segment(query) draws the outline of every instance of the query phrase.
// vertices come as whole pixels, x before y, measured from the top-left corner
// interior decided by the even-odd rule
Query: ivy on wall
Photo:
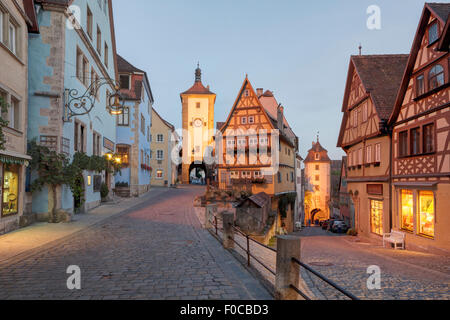
[[[48,186],[52,193],[54,201],[53,207],[50,213],[50,222],[56,222],[56,200],[57,202],[56,191],[57,187],[63,185],[68,185],[72,192],[73,196],[79,200],[81,205],[85,202],[84,195],[84,186],[83,171],[92,171],[98,173],[105,171],[111,173],[115,173],[121,170],[121,165],[112,160],[108,160],[106,157],[96,156],[89,156],[83,153],[77,152],[74,155],[71,163],[68,157],[64,154],[53,151],[46,147],[38,145],[36,141],[34,140],[29,143],[28,154],[33,158],[30,162],[30,169],[37,174],[37,178],[31,183],[31,192],[40,191],[44,186]],[[112,159],[117,158],[113,156]]]
[[[287,193],[289,194],[284,194],[280,196],[278,203],[278,207],[282,218],[286,218],[287,216],[287,212],[289,204],[291,206],[291,210],[295,210],[295,204],[297,196],[297,194],[295,193]]]

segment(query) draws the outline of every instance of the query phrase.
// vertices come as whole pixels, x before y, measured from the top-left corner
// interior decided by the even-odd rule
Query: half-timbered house
[[[450,12],[450,4],[427,4],[424,8],[412,47],[407,66],[389,123],[393,126],[393,144],[392,148],[393,158],[392,186],[393,198],[393,228],[406,232],[406,246],[410,248],[416,246],[428,249],[437,248],[446,250],[450,249],[450,176],[450,95],[449,80],[450,74],[448,17]]]
[[[408,56],[404,55],[359,55],[361,56],[351,56],[342,110],[343,116],[338,144],[347,154],[347,165],[348,171],[347,178],[348,188],[355,210],[355,227],[360,235],[370,238],[377,238],[390,231],[390,145],[391,141],[387,125],[387,121],[391,115]]]
[[[245,191],[250,194],[266,193],[271,197],[272,209],[278,211],[283,220],[279,227],[285,222],[286,229],[293,229],[293,217],[296,195],[295,163],[298,142],[296,137],[289,126],[284,115],[284,108],[278,103],[270,90],[263,93],[261,88],[256,94],[247,76],[227,119],[220,129],[219,139],[216,135],[216,153],[219,157],[218,167],[219,189],[238,190]]]

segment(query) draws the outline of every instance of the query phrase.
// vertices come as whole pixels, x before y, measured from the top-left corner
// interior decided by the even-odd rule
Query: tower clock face
[[[197,127],[202,127],[203,125],[203,121],[200,119],[196,119],[194,122],[194,126]]]

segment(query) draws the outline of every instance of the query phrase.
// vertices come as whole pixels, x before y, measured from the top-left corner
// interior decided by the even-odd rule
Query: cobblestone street
[[[272,299],[266,290],[206,231],[201,229],[198,221],[193,212],[192,199],[204,190],[198,187],[182,187],[178,189],[170,189],[124,212],[62,239],[20,255],[20,259],[12,258],[2,261],[0,265],[0,299]],[[81,269],[81,290],[68,290],[66,284],[67,279],[66,268],[71,265],[78,265]]]
[[[316,227],[305,229],[294,234],[301,237],[301,260],[361,299],[407,300],[442,299],[450,299],[450,258],[448,257],[418,252],[386,249],[376,245],[364,242],[354,242],[355,238],[333,234]],[[317,299],[347,299],[342,294],[302,268],[301,273],[304,280]],[[251,243],[251,252],[263,261],[266,265],[275,270],[275,264],[276,254],[256,244]],[[367,268],[373,265],[379,266],[381,271],[381,290],[367,290],[367,284],[368,275]],[[252,264],[269,282],[274,283],[275,277],[254,260]],[[235,235],[241,245],[245,246],[245,238]],[[245,257],[244,251],[238,248],[235,250]]]

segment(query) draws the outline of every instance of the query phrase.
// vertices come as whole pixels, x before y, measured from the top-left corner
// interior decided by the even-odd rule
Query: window
[[[4,16],[5,16],[4,12],[0,10],[0,42],[3,43],[4,43],[4,38],[3,31],[4,25],[3,27],[4,21]]]
[[[93,30],[93,17],[92,12],[88,5],[87,10],[87,33],[92,40]]]
[[[143,164],[144,164],[144,152],[141,148],[140,153],[140,163]]]
[[[157,150],[157,160],[163,160],[164,158],[164,151],[162,150]]]
[[[435,42],[438,38],[438,26],[437,22],[434,22],[434,23],[430,25],[428,32],[429,40],[429,44],[431,44]]]
[[[318,175],[315,176],[315,181],[320,181],[320,176]]]
[[[9,115],[9,122],[8,126],[17,130],[20,130],[20,102],[16,99],[13,97],[11,97],[11,104],[8,111]]]
[[[362,121],[363,123],[367,121],[368,119],[368,106],[366,102],[363,107],[362,116]]]
[[[280,172],[277,173],[278,183],[281,183],[282,181],[282,177]]]
[[[241,124],[247,124],[247,117],[241,117]]]
[[[160,143],[164,142],[164,135],[162,134],[158,134],[157,137],[157,142]]]
[[[383,226],[382,222],[383,218],[383,203],[382,201],[374,200],[370,200],[370,206],[371,210],[370,212],[371,218],[370,216],[371,224],[371,232],[379,235],[383,235]]]
[[[434,237],[434,223],[435,219],[434,208],[434,193],[431,191],[418,191],[419,198],[418,211],[418,233],[425,236]]]
[[[238,146],[245,147],[247,144],[245,137],[244,139],[239,139],[237,140],[238,144]]]
[[[367,164],[371,164],[372,162],[372,146],[367,146],[366,149],[366,162]]]
[[[54,151],[57,152],[57,144],[58,138],[57,136],[53,136],[41,135],[40,138],[39,145],[45,147],[47,147],[50,151]]]
[[[128,107],[124,107],[123,112],[122,114],[118,115],[117,120],[118,118],[118,125],[121,126],[129,126],[129,109]]]
[[[108,67],[109,59],[109,48],[106,42],[105,41],[104,50],[104,63],[106,67]]]
[[[9,47],[11,51],[15,54],[17,54],[16,47],[17,49],[17,38],[16,40],[17,32],[17,26],[11,21],[10,20],[9,29]]]
[[[120,88],[123,89],[129,90],[130,88],[130,76],[128,75],[120,75]]]
[[[254,116],[250,116],[248,119],[248,123],[251,124],[252,124],[256,121],[254,121]]]
[[[320,170],[320,165],[316,165],[315,168],[315,170],[318,170],[316,171]],[[300,167],[300,165],[297,166]]]
[[[196,103],[196,108],[199,109],[201,108],[201,103],[199,102]]]
[[[399,157],[403,157],[408,155],[408,131],[404,131],[399,133]]]
[[[15,165],[3,165],[0,169],[3,170],[3,176],[1,180],[2,184],[2,200],[1,204],[2,210],[2,216],[6,216],[13,215],[18,213],[19,189],[19,166]],[[0,177],[2,173],[0,170]]]
[[[126,165],[130,164],[129,163],[129,155],[130,147],[128,146],[117,146],[117,155],[118,153],[120,160],[121,158],[121,164]]]
[[[381,144],[376,144],[375,147],[375,161],[376,163],[380,163],[381,161]]]
[[[79,122],[75,122],[74,131],[74,148],[75,152],[79,152],[84,153],[86,152],[85,145],[85,139],[86,129],[85,125]]]
[[[411,155],[416,155],[420,153],[420,128],[415,128],[410,131],[410,151]]]
[[[421,75],[416,78],[416,92],[417,96],[423,95],[425,92],[425,84],[424,75]]]
[[[95,132],[93,134],[93,155],[96,156],[101,156],[101,138],[99,134]]]
[[[77,53],[76,70],[76,74],[79,80],[86,86],[88,86],[89,70],[89,65],[88,61],[82,52],[78,47],[77,49]]]
[[[431,153],[435,151],[434,134],[434,124],[428,124],[423,127],[423,152],[426,153]]]
[[[431,69],[429,73],[429,90],[432,90],[443,85],[444,85],[444,70],[442,66],[438,64]]]
[[[164,174],[163,170],[159,169],[158,168],[156,175],[156,179],[162,179],[164,178]]]
[[[141,128],[140,128],[143,135],[145,136],[145,127],[146,129],[145,123],[145,119],[143,115],[141,113]]]
[[[268,144],[268,138],[260,138],[259,141],[260,145],[265,146],[269,145]]]
[[[414,222],[413,215],[414,215],[413,211],[414,207],[413,202],[413,192],[409,190],[402,190],[400,191],[401,201],[400,207],[401,223],[401,229],[412,232],[414,231]]]
[[[98,25],[97,26],[97,52],[101,55],[102,36],[101,30],[100,29]]]
[[[361,148],[359,149],[358,150],[358,163],[356,164],[361,165],[363,164],[363,149]]]
[[[321,154],[317,153],[315,155],[315,160],[320,160],[320,155]]]

